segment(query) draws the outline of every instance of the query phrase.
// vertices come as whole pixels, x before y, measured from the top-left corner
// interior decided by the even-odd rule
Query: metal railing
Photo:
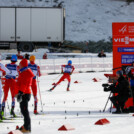
[[[55,73],[60,73],[61,71],[61,65],[66,64],[68,60],[72,60],[74,67],[75,65],[75,70],[76,74],[77,72],[81,72],[96,71],[94,72],[99,71],[112,71],[112,57],[103,58],[91,57],[89,58],[72,58],[56,59],[44,59],[46,60],[42,59],[36,60],[36,64],[40,66],[41,72],[42,74]],[[10,63],[10,61],[8,60],[4,60],[0,62],[4,64]],[[19,64],[19,60],[18,63],[16,64]]]

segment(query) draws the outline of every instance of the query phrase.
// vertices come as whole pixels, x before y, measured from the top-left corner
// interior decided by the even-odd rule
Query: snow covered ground
[[[111,37],[112,37],[112,22],[134,22],[133,15],[134,17],[134,2],[129,5],[125,2],[125,0],[57,0],[58,2],[56,3],[52,0],[1,0],[0,2],[0,6],[9,6],[14,7],[12,6],[31,7],[51,7],[55,5],[57,6],[61,1],[63,1],[63,7],[65,8],[66,12],[66,28],[65,26],[66,35],[65,33],[66,40],[79,41],[87,41],[91,40],[96,41],[104,39],[107,40]],[[27,1],[31,1],[32,2],[27,2]]]
[[[109,91],[108,93],[103,92],[102,83],[107,83],[107,78],[104,77],[104,73],[100,72],[101,73],[86,73],[72,74],[71,92],[66,92],[67,81],[62,83],[58,86],[56,88],[53,92],[46,91],[52,87],[52,83],[57,81],[58,75],[48,75],[44,76],[39,79],[39,83],[41,92],[42,102],[43,100],[44,115],[33,115],[33,96],[30,102],[29,107],[32,123],[32,134],[59,134],[63,133],[68,134],[99,134],[97,133],[104,134],[119,134],[133,133],[134,129],[133,125],[134,123],[134,117],[132,117],[132,114],[113,115],[107,111],[105,113],[99,112],[102,111],[109,95]],[[22,126],[23,122],[23,119],[15,119],[17,120],[7,121],[7,120],[0,124],[0,134],[7,134],[11,130],[15,129],[16,125]],[[71,124],[75,129],[74,131],[64,132],[58,132],[58,128],[64,124]],[[107,118],[110,122],[110,124],[102,126],[98,126],[94,125],[96,121],[103,118]],[[96,83],[91,80],[95,77],[101,78],[101,81]],[[16,113],[19,114],[19,107],[17,102],[16,105]],[[39,102],[38,111],[41,111],[40,98],[38,95]],[[6,114],[9,115],[9,111],[10,110],[6,109]],[[76,80],[81,83],[75,84],[74,83]],[[8,102],[9,104],[11,99],[9,96]],[[110,105],[110,101],[107,108],[108,111]]]

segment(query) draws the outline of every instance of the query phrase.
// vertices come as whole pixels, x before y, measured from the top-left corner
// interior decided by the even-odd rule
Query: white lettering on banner
[[[64,71],[67,72],[71,72],[72,70],[72,68],[64,68]]]
[[[117,43],[123,43],[128,44],[133,42],[134,44],[134,38],[130,38],[127,36],[124,38],[114,38],[114,41]]]
[[[128,28],[128,32],[132,34],[133,32],[134,34],[134,26],[129,26]]]
[[[130,38],[130,41],[133,42],[134,42],[134,38]]]
[[[119,39],[118,38],[113,40],[116,42],[118,42]]]
[[[121,29],[118,31],[121,32],[123,35],[126,31],[127,33],[127,25],[126,25]]]
[[[129,44],[129,37],[125,37],[125,44]]]

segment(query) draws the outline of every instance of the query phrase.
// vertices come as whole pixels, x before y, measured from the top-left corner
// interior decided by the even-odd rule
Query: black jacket
[[[125,97],[129,97],[131,92],[130,93],[130,88],[129,83],[127,79],[124,77],[122,76],[118,78],[117,82],[113,85],[111,90],[113,94],[114,93],[118,93],[119,96]]]
[[[131,71],[131,69],[128,74],[128,77],[132,79],[133,80],[134,80],[134,76]]]
[[[98,57],[106,57],[106,54],[102,54],[100,53],[99,52]]]

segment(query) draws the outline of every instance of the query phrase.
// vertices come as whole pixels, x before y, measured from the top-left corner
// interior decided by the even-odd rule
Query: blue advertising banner
[[[118,52],[134,52],[134,47],[118,47]]]
[[[134,54],[124,54],[121,56],[121,60],[122,64],[131,64],[134,60]]]

